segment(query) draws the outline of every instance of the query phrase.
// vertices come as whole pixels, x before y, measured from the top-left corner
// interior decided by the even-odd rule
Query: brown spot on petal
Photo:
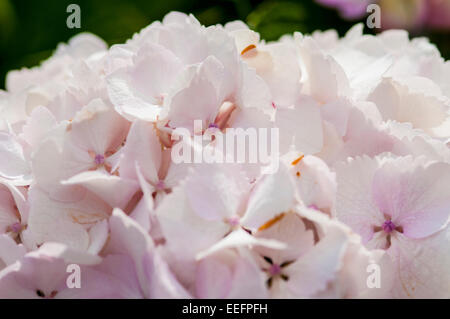
[[[391,236],[389,233],[386,238],[386,245],[385,249],[389,249],[391,245]]]
[[[245,55],[248,52],[256,48],[256,45],[252,44],[249,45],[241,51],[241,55]]]
[[[301,161],[303,160],[304,156],[305,155],[303,155],[299,157],[292,162],[291,165],[295,166],[296,165]]]
[[[74,211],[69,213],[70,218],[71,217],[72,221],[78,224],[83,225],[87,225],[95,223],[106,218],[105,214],[99,213],[87,213],[79,211]]]
[[[156,246],[165,245],[166,241],[166,239],[164,238],[158,238],[154,240],[155,247]]]
[[[219,130],[224,130],[227,126],[232,114],[237,108],[235,104],[228,101],[227,101],[223,103],[219,109],[218,115],[216,117],[214,123]]]
[[[138,190],[133,196],[127,204],[123,211],[128,215],[134,210],[143,196],[143,192],[140,190]]]
[[[156,123],[154,123],[153,126],[154,129],[161,145],[161,150],[163,150],[166,148],[171,148],[173,143],[172,138],[170,133],[162,130],[157,127]]]
[[[281,214],[273,218],[258,228],[258,231],[261,231],[269,228],[275,224],[279,221],[284,217],[285,213],[281,213]]]
[[[314,223],[311,221],[305,218],[301,218],[305,226],[305,229],[308,230],[312,231],[314,236],[314,243],[316,244],[319,240],[320,239],[319,236],[318,231]]]
[[[269,289],[270,288],[271,288],[273,280],[271,276],[267,281],[266,283]]]
[[[295,260],[289,260],[291,261],[286,261],[280,264],[281,269],[282,268],[286,267],[295,262]]]
[[[288,281],[289,280],[289,276],[282,274],[281,273],[281,277],[284,281]]]
[[[263,255],[263,259],[268,263],[272,265],[273,263],[272,259],[270,257],[264,256]]]

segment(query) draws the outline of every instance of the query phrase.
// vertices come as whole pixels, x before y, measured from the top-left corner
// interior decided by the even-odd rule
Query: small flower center
[[[396,226],[391,220],[387,220],[383,223],[382,227],[383,231],[387,233],[391,233],[394,229],[395,231]]]
[[[100,165],[104,164],[105,160],[105,157],[103,155],[99,154],[97,154],[94,159],[96,164],[99,165]]]
[[[161,191],[165,189],[166,187],[166,186],[163,180],[159,180],[156,185],[157,190],[160,190]]]
[[[272,264],[270,268],[269,269],[269,273],[271,276],[275,276],[280,274],[281,273],[281,269],[280,265],[276,264]]]
[[[233,227],[238,226],[240,224],[240,220],[239,216],[233,216],[228,219],[228,223]]]
[[[18,222],[17,222],[12,225],[10,227],[12,231],[12,232],[17,233],[19,233],[22,229],[22,225]]]

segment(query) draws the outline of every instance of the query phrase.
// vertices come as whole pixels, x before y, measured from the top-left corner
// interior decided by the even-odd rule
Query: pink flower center
[[[240,224],[240,220],[239,216],[234,216],[229,218],[228,223],[233,227],[238,226]]]
[[[96,164],[99,165],[103,164],[105,161],[105,159],[103,155],[98,154],[94,157],[96,158],[94,159]]]
[[[396,226],[391,220],[387,220],[383,223],[382,227],[383,231],[387,233],[391,233],[394,229],[395,231]]]
[[[166,188],[165,184],[163,180],[159,180],[156,185],[157,190],[161,190],[160,191],[165,189]]]
[[[10,226],[11,230],[15,233],[19,233],[21,231],[22,227],[22,225],[18,222],[14,223],[14,224]]]
[[[276,264],[272,264],[270,268],[269,269],[269,273],[271,276],[275,276],[281,273],[281,269],[280,265]]]

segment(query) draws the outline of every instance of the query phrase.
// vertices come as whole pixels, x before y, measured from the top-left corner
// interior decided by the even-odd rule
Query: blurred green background
[[[46,0],[0,0],[0,88],[4,89],[4,79],[8,70],[34,66],[51,55],[59,42],[65,42],[76,33],[88,31],[98,35],[110,44],[123,42],[139,30],[155,20],[161,20],[166,13],[174,10],[194,14],[202,24],[208,25],[227,22],[238,19],[246,22],[266,40],[274,40],[286,33],[297,31],[309,33],[315,30],[337,29],[342,36],[355,22],[343,21],[335,10],[322,7],[311,0],[211,0],[207,1],[193,0]],[[71,2],[81,6],[81,29],[67,29],[66,22],[68,15],[66,9]],[[449,59],[450,53],[448,34],[426,34],[439,46],[444,56]]]

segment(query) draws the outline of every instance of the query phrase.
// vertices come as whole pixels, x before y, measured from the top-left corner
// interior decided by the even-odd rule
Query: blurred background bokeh
[[[307,33],[317,30],[337,29],[341,36],[358,21],[365,21],[367,14],[362,10],[354,10],[359,3],[377,3],[381,7],[382,21],[389,22],[388,27],[404,27],[410,29],[412,36],[428,36],[439,48],[446,59],[450,59],[450,0],[291,0],[114,0],[0,0],[0,88],[4,89],[4,79],[8,70],[34,66],[51,55],[59,42],[65,42],[72,36],[80,32],[91,32],[101,37],[110,44],[123,42],[139,30],[155,20],[161,20],[166,13],[174,10],[194,14],[201,23],[207,25],[222,23],[238,19],[245,21],[253,29],[259,32],[265,40],[275,40],[284,34],[296,31]],[[70,29],[66,27],[66,8],[71,2],[81,6],[81,29]],[[375,31],[366,28],[367,34]]]

